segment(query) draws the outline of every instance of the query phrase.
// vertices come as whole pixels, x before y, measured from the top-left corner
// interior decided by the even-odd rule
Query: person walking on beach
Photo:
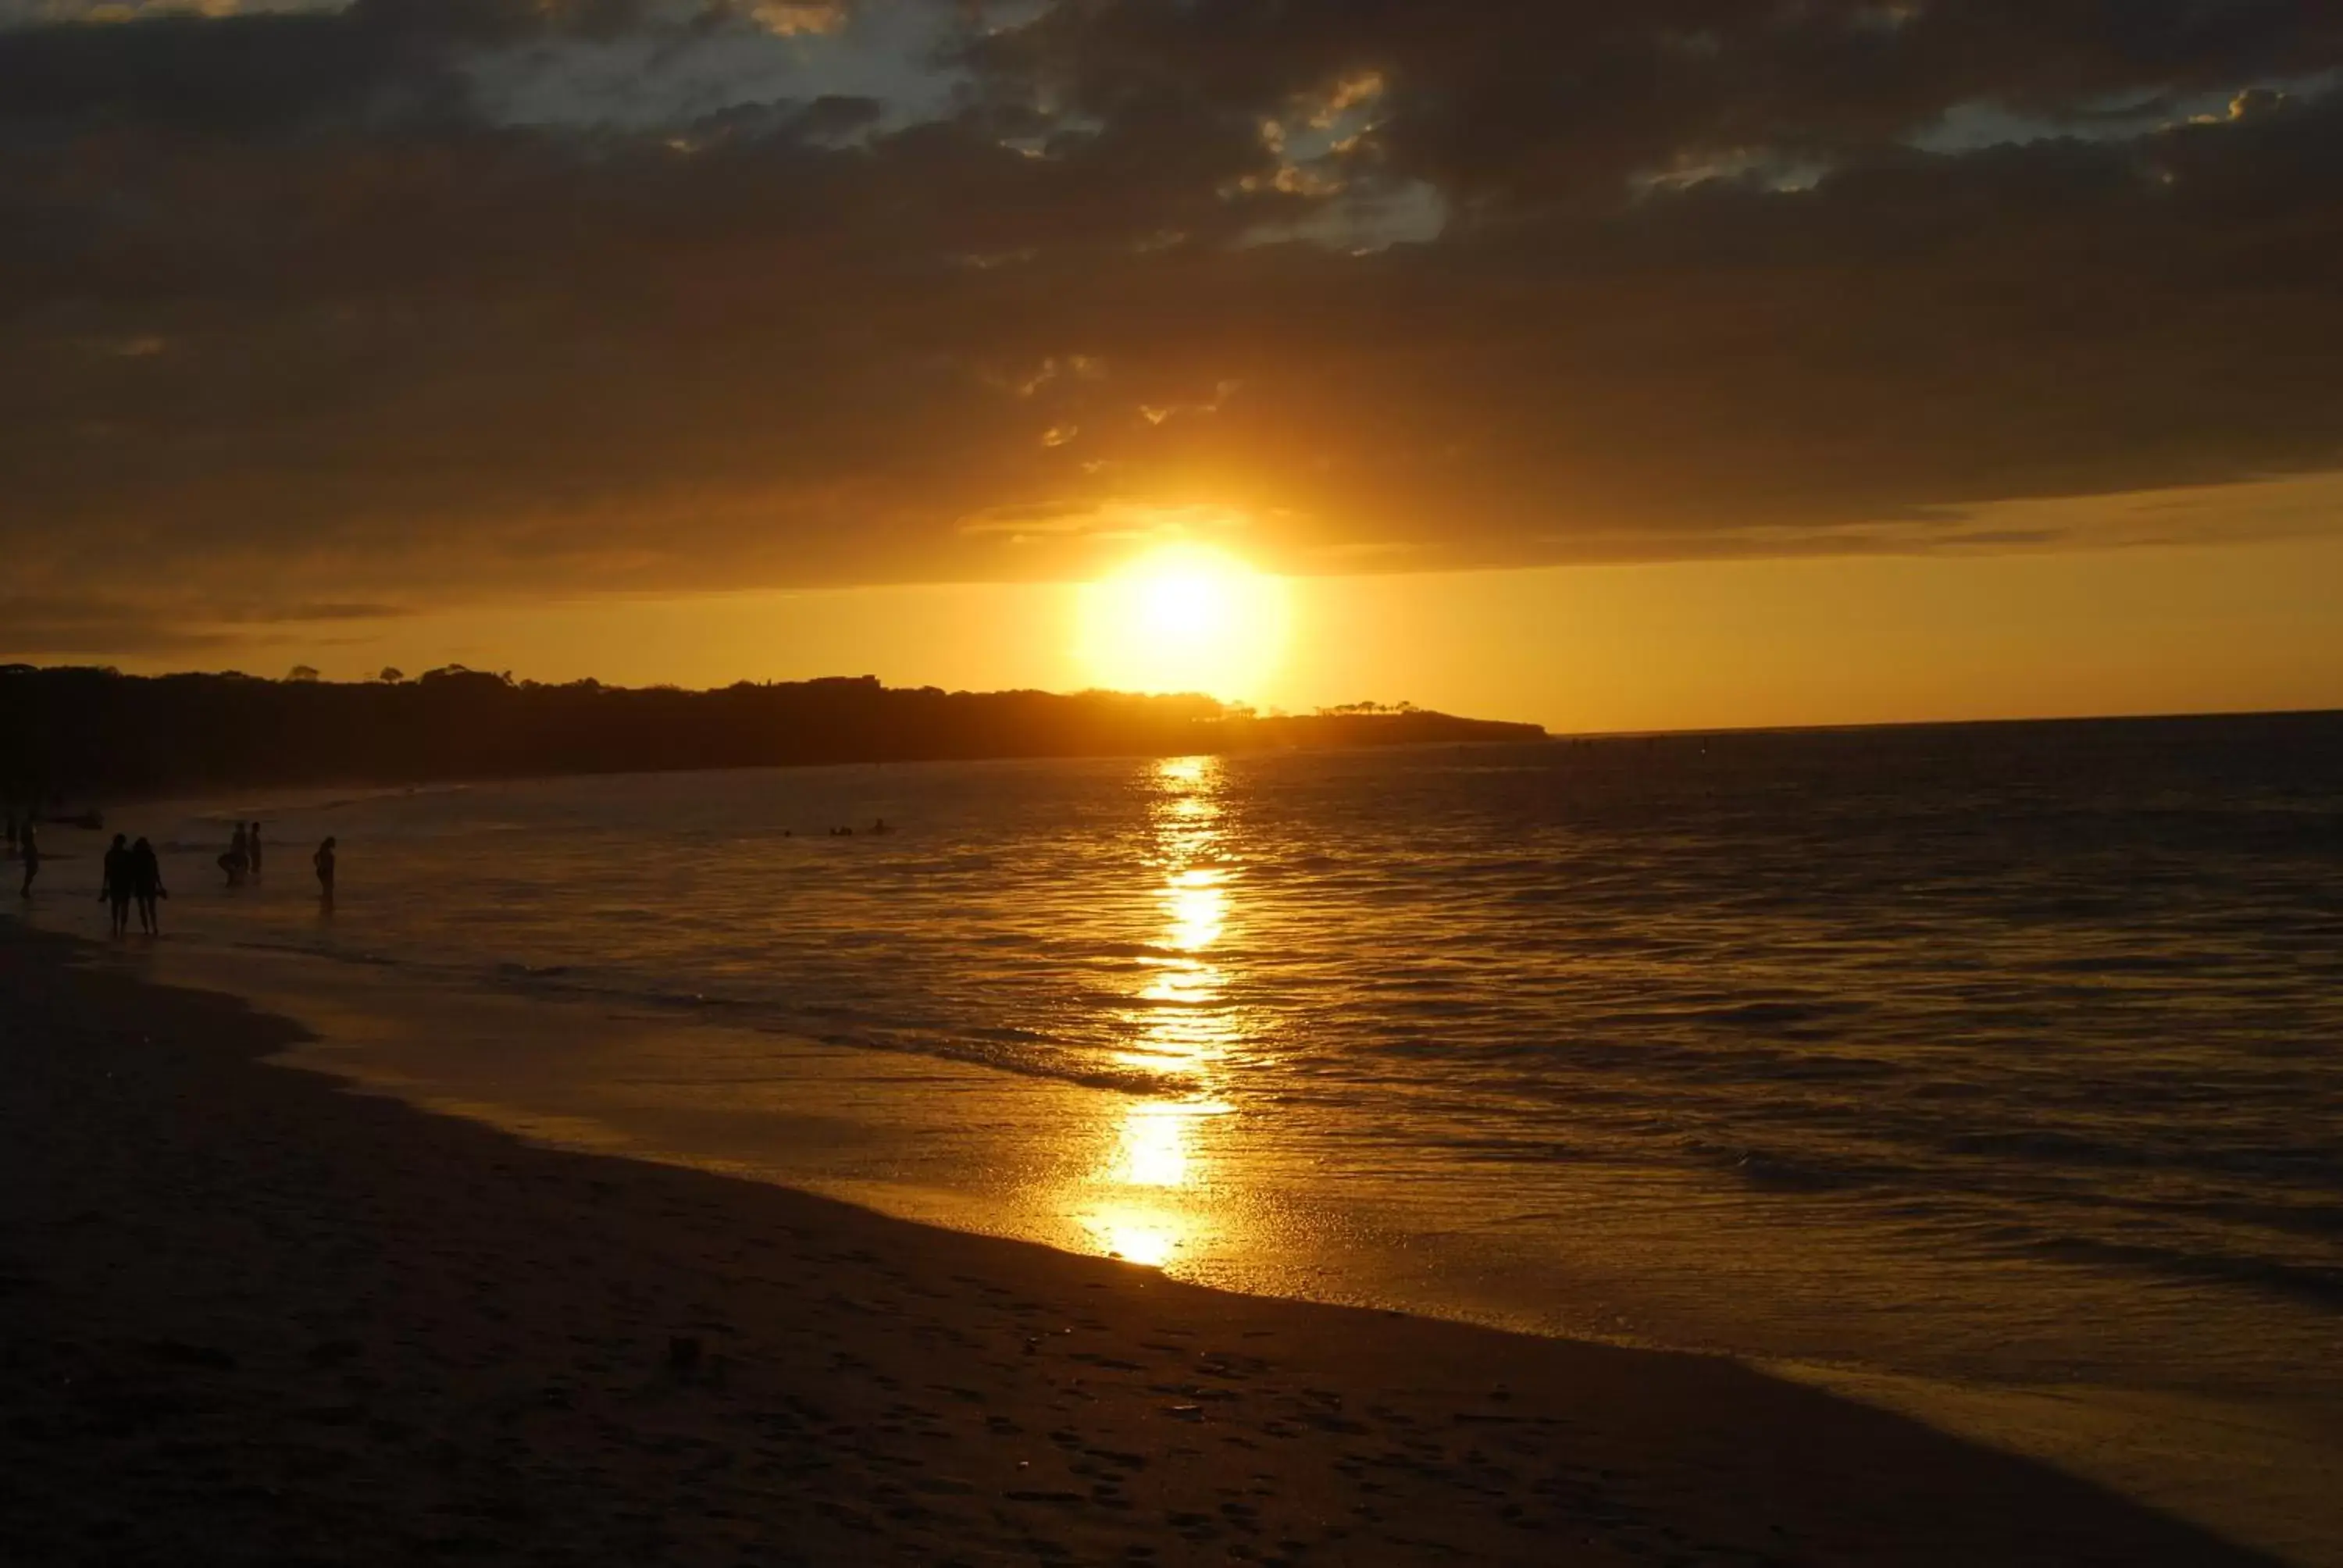
[[[336,839],[329,835],[321,843],[313,855],[313,863],[320,887],[322,905],[328,910],[333,907],[335,892],[336,854]]]
[[[130,854],[126,834],[116,833],[103,859],[101,889],[98,895],[100,900],[111,905],[111,935],[120,937],[126,934],[132,896]]]
[[[20,830],[19,849],[25,869],[20,891],[20,897],[29,899],[40,865],[40,853],[33,818],[28,815]]]
[[[249,867],[249,843],[246,824],[238,821],[228,850],[219,857],[216,862],[224,873],[229,887],[241,886]]]
[[[169,896],[161,880],[158,857],[147,839],[142,837],[130,848],[128,867],[132,895],[136,904],[142,930],[149,936],[159,934],[157,900]]]
[[[248,847],[248,863],[249,874],[256,879],[262,873],[263,852],[260,823],[256,820],[249,824]]]

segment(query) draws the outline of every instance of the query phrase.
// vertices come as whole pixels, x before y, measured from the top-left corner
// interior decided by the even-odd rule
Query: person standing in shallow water
[[[129,877],[133,897],[136,904],[142,930],[150,936],[159,934],[157,900],[168,896],[161,881],[158,858],[148,840],[143,837],[132,846],[129,856]]]
[[[256,879],[262,874],[263,863],[263,853],[260,823],[256,820],[250,823],[247,848],[249,874]]]
[[[117,937],[126,934],[132,894],[131,875],[131,855],[126,835],[117,832],[103,859],[102,885],[98,896],[101,901],[110,904],[111,934]]]
[[[327,910],[333,907],[335,891],[336,859],[336,838],[328,836],[321,843],[313,855],[313,863],[321,890],[321,902]]]
[[[249,867],[249,842],[246,825],[238,820],[229,849],[218,858],[217,863],[226,878],[226,885],[233,887],[241,885]]]
[[[29,814],[20,829],[19,847],[24,867],[24,873],[19,896],[29,899],[40,863],[40,853],[34,822]]]

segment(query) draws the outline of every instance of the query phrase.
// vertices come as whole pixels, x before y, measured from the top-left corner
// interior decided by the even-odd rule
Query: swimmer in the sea
[[[241,886],[250,867],[248,834],[245,823],[239,821],[236,825],[230,847],[216,861],[225,875],[227,887]]]

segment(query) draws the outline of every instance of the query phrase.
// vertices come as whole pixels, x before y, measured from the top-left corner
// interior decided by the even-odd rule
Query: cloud
[[[215,601],[168,589],[140,594],[135,588],[126,594],[106,590],[45,595],[0,593],[0,624],[7,627],[7,650],[15,657],[72,657],[92,654],[155,655],[193,654],[318,641],[317,629],[332,623],[369,623],[403,617],[407,612],[397,606],[368,603],[283,603]]]
[[[1233,516],[1264,561],[1316,570],[1874,548],[2034,548],[2089,535],[2087,506],[2003,528],[1977,509],[2024,498],[2087,498],[2343,466],[2343,20],[2293,3],[1728,5],[1723,0],[1408,7],[1351,0],[1070,0],[1004,12],[910,0],[756,9],[614,0],[363,0],[341,12],[94,18],[49,5],[0,34],[0,540],[25,592],[64,596],[94,580],[155,625],[193,626],[237,594],[290,607],[360,599],[1044,576],[1091,569],[1104,539]],[[623,85],[575,67],[582,49],[627,65]],[[1964,137],[1948,125],[2050,127]]]

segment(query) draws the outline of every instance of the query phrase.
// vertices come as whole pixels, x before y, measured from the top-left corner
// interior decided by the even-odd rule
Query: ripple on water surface
[[[1739,1349],[2012,1377],[2077,1372],[2150,1386],[2329,1390],[2343,1272],[2343,721],[2314,717],[1620,739],[1521,749],[874,768],[578,779],[186,807],[132,825],[166,845],[175,939],[202,950],[284,948],[446,990],[519,995],[587,1017],[662,1017],[697,1047],[553,1029],[482,1049],[508,1099],[548,1094],[563,1064],[622,1081],[627,1050],[659,1050],[659,1105],[600,1090],[593,1112],[654,1145],[695,1071],[707,1079],[689,1126],[746,1164],[786,1105],[736,1087],[818,1070],[784,1054],[810,1040],[896,1096],[953,1095],[990,1129],[946,1138],[919,1181],[1004,1226],[1197,1275]],[[232,892],[210,885],[213,825],[257,814],[281,849],[266,882]],[[323,922],[295,872],[297,844],[330,830],[342,841],[341,909]],[[840,839],[825,829],[883,817],[897,832]]]

